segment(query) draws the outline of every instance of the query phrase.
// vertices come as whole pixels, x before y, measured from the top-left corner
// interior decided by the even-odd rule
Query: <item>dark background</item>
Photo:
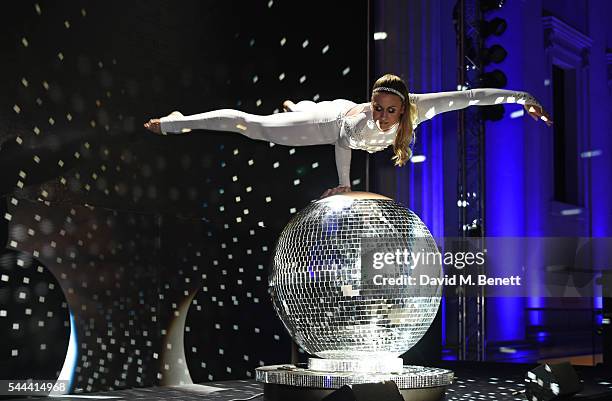
[[[63,364],[73,315],[78,351],[72,389],[90,391],[178,383],[190,377],[194,382],[250,377],[258,365],[290,362],[290,339],[273,311],[267,292],[267,269],[277,236],[293,214],[337,182],[332,146],[295,147],[273,146],[231,134],[200,131],[169,137],[155,136],[141,128],[144,121],[179,109],[184,115],[229,107],[260,115],[277,112],[283,100],[330,100],[341,97],[358,102],[367,101],[367,2],[310,1],[307,5],[284,1],[153,1],[10,2],[4,5],[0,26],[0,155],[1,233],[6,249],[0,261],[0,328],[4,336],[0,359],[0,378],[57,377]],[[365,189],[365,155],[354,151],[352,175],[354,189]]]

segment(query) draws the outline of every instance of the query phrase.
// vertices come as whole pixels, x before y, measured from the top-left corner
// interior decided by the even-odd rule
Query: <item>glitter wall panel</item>
[[[100,210],[90,207],[34,202],[23,199],[11,198],[9,210],[10,225],[8,246],[40,260],[59,283],[74,319],[77,338],[77,357],[73,388],[87,391],[141,385],[154,382],[157,371],[156,353],[160,350],[160,330],[158,298],[159,276],[158,250],[155,244],[158,240],[158,222],[150,215],[124,214],[109,210]]]

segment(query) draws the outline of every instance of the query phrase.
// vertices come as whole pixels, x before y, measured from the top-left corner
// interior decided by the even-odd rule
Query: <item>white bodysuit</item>
[[[237,132],[250,138],[290,146],[302,146],[328,144],[334,144],[336,163],[340,186],[350,186],[350,171],[351,149],[358,149],[373,153],[384,149],[393,144],[398,124],[386,131],[380,130],[374,121],[371,107],[364,107],[362,112],[349,116],[345,114],[358,104],[343,99],[316,103],[311,101],[300,101],[290,112],[261,116],[230,109],[223,109],[187,116],[175,113],[160,119],[162,133],[180,133],[195,129]],[[473,105],[493,105],[503,103],[514,103],[536,105],[540,105],[532,96],[525,92],[484,88],[471,90],[418,94],[410,94],[409,101],[416,106],[416,116],[413,123],[413,130],[422,122],[444,112],[461,109]]]

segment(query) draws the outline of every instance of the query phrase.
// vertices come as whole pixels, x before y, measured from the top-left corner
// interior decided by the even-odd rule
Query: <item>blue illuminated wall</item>
[[[498,16],[508,21],[508,29],[503,35],[488,41],[486,45],[501,44],[509,53],[505,61],[492,67],[502,69],[508,78],[506,89],[524,90],[532,94],[552,113],[552,65],[562,62],[576,69],[582,78],[576,117],[580,123],[577,150],[580,205],[563,204],[554,200],[553,130],[527,116],[509,117],[512,112],[522,110],[518,105],[506,105],[506,117],[502,121],[486,123],[486,231],[488,236],[610,236],[612,232],[612,156],[612,120],[612,50],[612,27],[606,19],[612,12],[612,3],[604,0],[581,2],[566,0],[508,0],[503,7],[486,18]],[[456,90],[456,68],[455,35],[452,19],[453,0],[377,1],[377,9],[383,9],[375,25],[389,33],[386,40],[375,43],[375,68],[376,73],[393,72],[403,76],[414,93]],[[395,198],[416,211],[436,235],[458,235],[456,113],[446,113],[422,125],[418,128],[416,153],[426,155],[425,162],[398,169],[389,166],[390,152],[373,155],[373,190]],[[489,343],[525,340],[527,325],[538,325],[540,314],[526,313],[526,308],[544,307],[549,300],[535,296],[527,299],[519,298],[489,299],[487,306],[487,339]],[[507,247],[504,261],[511,262],[517,253]],[[543,255],[530,255],[535,264],[543,267]],[[566,216],[563,210],[577,207],[580,213]],[[454,323],[447,321],[446,329],[449,334]],[[600,299],[594,298],[593,307],[600,307]],[[504,273],[499,265],[492,275]]]
[[[514,2],[510,1],[494,14],[508,21],[508,29],[502,36],[491,41],[502,45],[508,52],[508,58],[498,66],[508,77],[508,88],[528,91],[541,101],[544,107],[552,111],[552,64],[575,70],[579,81],[577,96],[578,145],[575,156],[578,160],[579,205],[572,205],[554,201],[553,164],[553,130],[526,118],[506,119],[486,125],[487,233],[491,236],[610,236],[610,217],[612,170],[610,153],[610,85],[601,85],[610,81],[606,50],[610,30],[603,16],[610,3],[597,1],[586,3],[563,1],[548,1]],[[524,336],[524,307],[542,307],[546,300],[536,297],[525,299],[491,299],[488,305],[488,341],[522,340]],[[576,215],[564,215],[569,208],[579,211]],[[507,257],[510,261],[515,254],[508,248]],[[507,113],[515,109],[506,106]],[[559,115],[552,118],[564,118]]]
[[[486,231],[488,236],[524,236],[526,232],[526,188],[529,184],[524,170],[527,131],[535,128],[534,122],[526,119],[514,119],[504,118],[503,120],[486,124],[486,151],[486,192],[485,196],[486,208]],[[523,55],[526,38],[529,34],[521,22],[521,8],[508,4],[487,18],[492,18],[497,15],[507,20],[508,28],[504,34],[490,41],[501,45],[508,51],[508,57],[496,67],[504,72],[508,80],[507,88],[511,88],[529,91],[538,97],[534,89],[525,87],[525,71],[521,66],[525,59]],[[490,298],[487,305],[488,341],[504,341],[523,338],[524,302],[523,298]],[[512,263],[519,253],[509,247],[501,251],[508,264]],[[490,275],[504,275],[502,263],[490,265],[495,269]],[[506,105],[506,114],[519,108]]]

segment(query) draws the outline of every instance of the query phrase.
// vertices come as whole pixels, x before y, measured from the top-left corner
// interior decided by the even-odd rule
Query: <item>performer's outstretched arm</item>
[[[462,91],[455,91],[419,94],[411,94],[417,107],[418,116],[417,123],[430,119],[438,114],[450,111],[462,109],[472,105],[483,106],[507,103],[517,103],[523,105],[529,114],[535,119],[542,119],[549,127],[552,123],[552,119],[536,99],[527,92],[501,89],[487,88],[481,88]]]

